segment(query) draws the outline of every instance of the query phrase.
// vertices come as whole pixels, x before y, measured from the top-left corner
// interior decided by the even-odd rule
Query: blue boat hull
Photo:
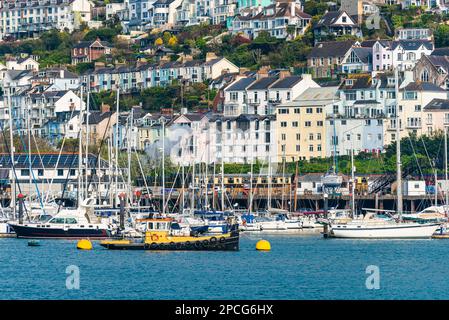
[[[110,231],[105,229],[79,228],[72,228],[65,230],[61,228],[45,228],[29,226],[17,225],[10,225],[16,233],[18,238],[30,238],[37,239],[41,238],[62,239],[78,239],[85,238],[98,239],[102,239],[110,237],[111,235]]]

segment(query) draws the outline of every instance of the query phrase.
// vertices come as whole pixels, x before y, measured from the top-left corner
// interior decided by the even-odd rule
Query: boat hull
[[[367,239],[371,238],[378,239],[398,239],[431,238],[440,225],[441,224],[436,223],[434,224],[400,224],[392,226],[376,226],[370,227],[341,225],[331,226],[330,235],[331,237],[340,238],[363,238]]]
[[[177,242],[165,243],[138,243],[115,241],[100,243],[100,245],[108,249],[115,250],[138,250],[161,251],[239,251],[239,234],[228,237],[213,237],[210,240]]]
[[[16,234],[18,238],[37,239],[45,238],[48,239],[79,239],[83,238],[98,239],[104,239],[110,237],[111,235],[110,231],[105,229],[79,228],[71,228],[67,229],[61,228],[56,228],[52,227],[48,228],[37,227],[26,225],[28,226],[22,225],[10,224]]]

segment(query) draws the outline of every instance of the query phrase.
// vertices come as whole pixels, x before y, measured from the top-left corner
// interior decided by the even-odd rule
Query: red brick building
[[[75,45],[72,49],[71,55],[72,59],[72,64],[75,65],[79,63],[86,62],[91,62],[96,60],[100,58],[104,55],[111,53],[111,46],[108,42],[102,41],[98,38],[93,41],[82,41]]]

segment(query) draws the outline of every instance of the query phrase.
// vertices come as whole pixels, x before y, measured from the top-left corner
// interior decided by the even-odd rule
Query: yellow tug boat
[[[183,230],[170,218],[157,218],[153,219],[146,219],[138,221],[140,222],[146,222],[145,236],[142,240],[128,239],[114,239],[101,241],[100,245],[108,249],[117,250],[198,250],[219,251],[239,251],[239,235],[238,224],[233,224],[230,229],[230,232],[219,235],[191,235],[189,231]]]

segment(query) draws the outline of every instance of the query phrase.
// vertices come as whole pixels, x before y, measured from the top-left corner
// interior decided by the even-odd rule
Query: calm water
[[[318,235],[267,235],[263,237],[271,242],[272,252],[257,252],[254,245],[261,237],[242,235],[240,252],[167,252],[163,253],[139,251],[109,251],[94,243],[93,251],[77,251],[75,241],[41,240],[41,247],[27,247],[27,240],[15,239],[0,239],[0,299],[449,299],[449,240],[359,240],[323,239]],[[367,290],[365,286],[366,275],[365,270],[368,265],[377,265],[380,269],[380,290]],[[66,267],[70,265],[78,265],[80,272],[80,290],[66,290]]]

